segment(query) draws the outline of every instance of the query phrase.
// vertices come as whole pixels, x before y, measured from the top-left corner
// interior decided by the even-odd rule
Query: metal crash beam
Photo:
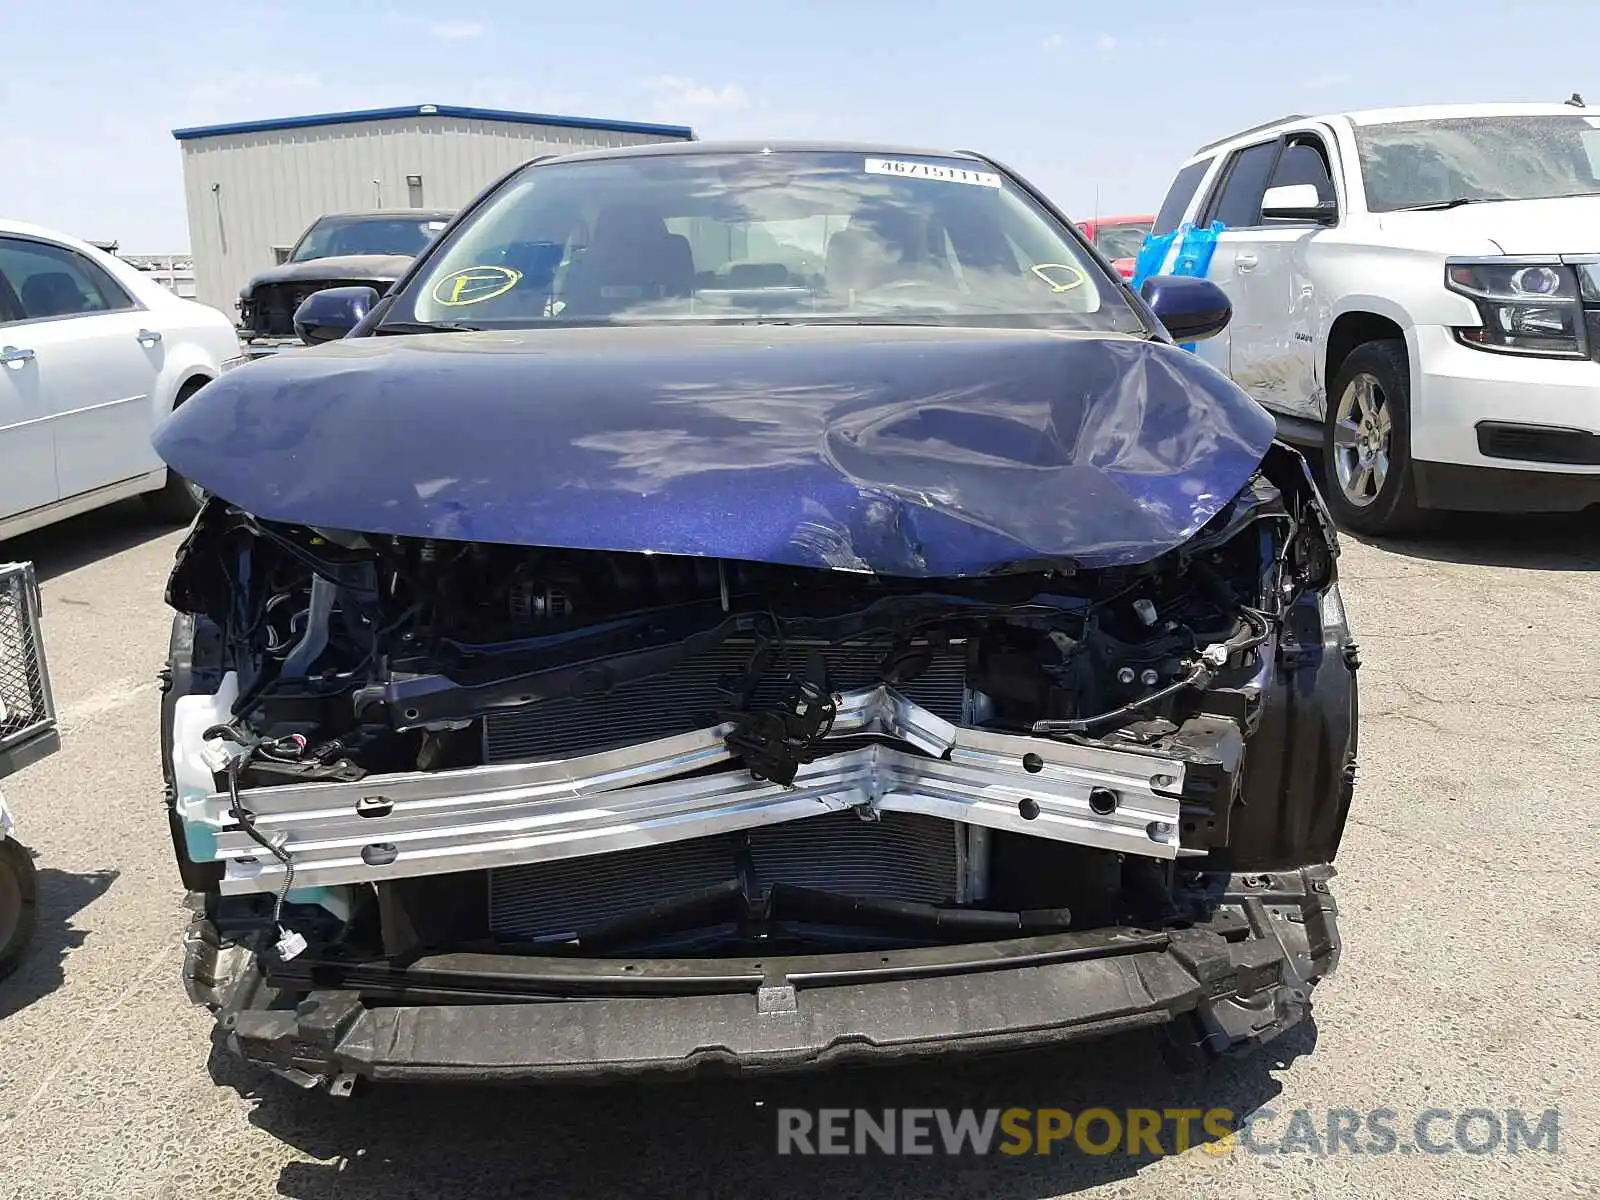
[[[830,738],[871,733],[902,744],[840,744],[833,754],[825,740],[789,787],[755,779],[735,763],[723,741],[726,725],[575,758],[440,772],[374,776],[355,782],[296,784],[246,790],[241,796],[258,829],[291,857],[297,889],[528,864],[658,845],[855,808],[867,819],[885,811],[913,813],[1161,860],[1181,856],[1178,827],[1185,764],[1176,759],[959,727],[923,709],[886,686],[842,695]],[[223,893],[273,891],[283,880],[283,866],[226,818],[227,798],[219,793],[198,807],[218,824],[217,857],[225,863]],[[682,778],[726,763],[726,771]]]

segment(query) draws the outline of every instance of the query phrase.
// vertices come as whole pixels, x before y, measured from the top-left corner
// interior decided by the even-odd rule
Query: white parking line
[[[156,969],[169,962],[175,946],[168,943],[150,957],[136,976],[109,1006],[105,1008],[68,1050],[57,1057],[54,1065],[34,1091],[0,1128],[0,1135],[6,1134],[19,1122],[42,1112],[40,1103],[53,1087],[66,1069],[75,1062],[89,1044],[118,1014],[125,1001],[141,989],[146,982],[154,976]],[[4,1145],[4,1138],[0,1138],[0,1145]]]

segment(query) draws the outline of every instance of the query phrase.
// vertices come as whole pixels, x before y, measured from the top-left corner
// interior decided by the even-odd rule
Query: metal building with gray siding
[[[506,171],[538,155],[694,138],[688,127],[433,105],[327,114],[173,130],[181,146],[196,298],[235,316],[238,291],[252,274],[272,266],[312,221],[326,213],[387,208],[458,208]]]

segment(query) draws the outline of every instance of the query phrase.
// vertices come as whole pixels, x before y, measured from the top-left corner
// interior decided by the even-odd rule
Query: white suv
[[[168,470],[150,444],[155,425],[222,371],[245,361],[231,321],[220,311],[181,298],[126,262],[74,238],[30,225],[0,220],[0,541],[134,495],[144,495],[161,517],[186,520],[197,510],[202,493]]]
[[[1576,97],[1565,104],[1440,106],[1287,118],[1203,147],[1179,171],[1154,226],[1155,235],[1223,223],[1206,276],[1228,291],[1235,313],[1226,332],[1197,346],[1197,354],[1226,373],[1277,417],[1283,439],[1314,447],[1326,465],[1328,501],[1340,523],[1362,532],[1396,533],[1418,524],[1419,510],[1574,511],[1600,502],[1600,109],[1587,110]]]

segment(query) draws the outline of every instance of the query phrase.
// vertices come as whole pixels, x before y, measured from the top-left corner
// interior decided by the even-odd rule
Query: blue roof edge
[[[444,105],[419,104],[408,106],[330,113],[174,129],[171,136],[181,141],[210,137],[346,124],[370,121],[435,116],[497,121],[510,123],[591,129],[695,140],[693,128],[683,126]]]

